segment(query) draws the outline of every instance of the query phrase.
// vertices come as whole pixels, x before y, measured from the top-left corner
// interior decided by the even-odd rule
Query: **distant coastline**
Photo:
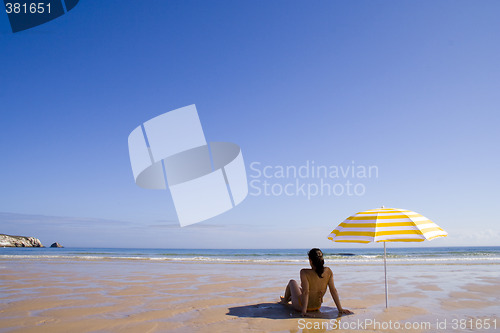
[[[25,236],[16,236],[12,235],[0,234],[0,246],[3,247],[44,247],[40,240],[38,238]]]

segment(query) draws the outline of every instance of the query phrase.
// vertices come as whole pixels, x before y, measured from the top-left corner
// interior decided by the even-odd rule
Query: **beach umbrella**
[[[425,217],[415,212],[403,209],[387,208],[383,206],[381,208],[363,211],[349,217],[336,227],[327,238],[335,242],[361,243],[380,242],[384,242],[384,262],[385,284],[386,308],[388,307],[387,273],[386,264],[386,242],[420,242],[426,240],[431,240],[438,237],[446,237],[448,233],[433,222]]]

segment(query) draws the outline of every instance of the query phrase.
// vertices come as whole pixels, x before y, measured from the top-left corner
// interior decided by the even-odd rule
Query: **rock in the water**
[[[57,242],[56,242],[50,245],[52,246],[49,247],[54,248],[63,248],[63,246]]]
[[[0,247],[43,247],[43,246],[40,240],[36,238],[32,237],[18,236],[14,236],[2,234],[0,234]]]

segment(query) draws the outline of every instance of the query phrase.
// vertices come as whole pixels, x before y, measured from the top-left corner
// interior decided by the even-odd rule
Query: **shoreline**
[[[170,249],[106,248],[66,248],[62,249],[34,248],[5,248],[0,251],[0,260],[8,259],[31,260],[137,260],[171,262],[213,263],[272,264],[287,265],[308,264],[306,257],[307,250],[299,249]],[[386,259],[389,265],[453,265],[500,264],[500,247],[453,247],[431,248],[404,248],[391,248]],[[325,251],[325,261],[338,265],[379,265],[383,258],[383,252],[374,248],[352,248],[350,249],[329,249]]]
[[[38,258],[17,256],[14,258],[2,258],[0,255],[0,263],[3,261],[10,261],[16,259],[24,261],[45,261],[53,263],[62,262],[69,262],[73,261],[78,262],[128,262],[147,262],[163,264],[189,264],[212,265],[266,265],[273,266],[277,265],[284,266],[307,266],[307,262],[263,262],[255,261],[251,262],[237,261],[216,261],[194,260],[188,260],[184,259],[180,260],[170,259],[132,258],[90,258],[74,257]],[[443,262],[429,262],[414,260],[416,261],[393,261],[387,260],[387,266],[395,266],[465,266],[500,265],[500,260],[492,258],[490,263],[487,259],[485,262],[467,262],[461,261],[451,262],[447,260],[443,260]],[[345,262],[340,262],[330,261],[328,265],[345,266],[373,266],[377,267],[384,263],[382,258],[379,262],[355,262],[351,261]]]

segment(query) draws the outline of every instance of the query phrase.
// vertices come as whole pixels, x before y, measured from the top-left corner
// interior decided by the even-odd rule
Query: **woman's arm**
[[[301,312],[303,316],[307,313],[307,309],[309,297],[309,281],[307,280],[307,276],[305,270],[301,270],[300,272],[301,286],[302,289],[301,300],[302,307]]]
[[[332,297],[334,301],[340,315],[345,314],[352,314],[353,312],[349,310],[345,309],[342,308],[338,294],[338,293],[335,287],[333,278],[333,274],[330,269],[330,278],[328,284],[329,289]]]

